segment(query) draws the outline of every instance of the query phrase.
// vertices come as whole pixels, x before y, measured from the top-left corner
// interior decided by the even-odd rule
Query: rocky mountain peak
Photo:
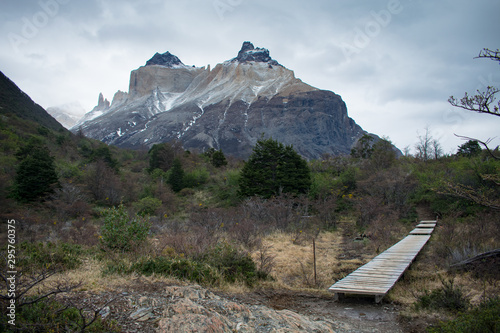
[[[131,148],[150,147],[154,144],[174,140],[182,142],[185,149],[196,149],[201,152],[211,148],[223,150],[225,154],[245,159],[251,155],[253,146],[262,134],[288,145],[293,144],[294,149],[304,157],[311,159],[319,158],[324,154],[336,155],[349,153],[352,146],[365,132],[347,115],[347,108],[341,97],[330,91],[319,90],[297,79],[292,71],[279,64],[270,57],[269,50],[256,47],[250,42],[244,42],[236,58],[218,64],[211,70],[183,65],[178,58],[169,53],[155,55],[146,65],[132,71],[130,77],[129,92],[116,95],[111,106],[103,110],[97,107],[86,115],[82,121],[73,128],[82,131],[86,136],[119,146]],[[104,102],[100,96],[100,104]]]
[[[158,53],[155,53],[155,54],[151,59],[146,62],[146,66],[155,65],[159,65],[172,68],[179,66],[184,66],[184,65],[180,59],[176,56],[167,51],[167,52],[162,54]]]
[[[107,109],[110,107],[110,103],[106,98],[105,100],[102,93],[100,93],[98,99],[98,101],[97,108],[101,110]]]
[[[279,65],[279,63],[271,58],[269,50],[264,48],[256,48],[250,41],[245,41],[242,46],[241,50],[239,52],[237,57],[231,60],[234,62],[237,61],[241,63],[252,62],[263,62],[268,63],[271,65]]]

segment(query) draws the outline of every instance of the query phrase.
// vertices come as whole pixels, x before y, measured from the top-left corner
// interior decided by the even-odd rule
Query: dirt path
[[[243,303],[253,305],[263,305],[278,310],[282,310],[287,309],[312,318],[312,319],[323,320],[331,323],[338,333],[359,332],[376,332],[393,333],[406,331],[398,321],[398,315],[399,309],[396,305],[388,304],[375,304],[373,297],[357,297],[347,298],[339,302],[333,302],[333,296],[284,290],[261,290],[249,294],[241,295],[219,294],[238,303]]]

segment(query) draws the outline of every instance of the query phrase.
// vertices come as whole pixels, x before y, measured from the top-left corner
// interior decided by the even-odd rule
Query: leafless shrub
[[[53,280],[52,278],[60,272],[57,269],[47,268],[32,270],[28,267],[28,269],[19,268],[16,277],[16,292],[14,297],[7,292],[9,289],[9,276],[0,270],[0,303],[3,309],[7,309],[7,305],[14,299],[17,309],[26,308],[39,303],[57,300],[45,309],[37,310],[36,317],[50,316],[53,318],[55,312],[56,316],[69,308],[75,308],[79,315],[79,320],[73,317],[70,319],[75,321],[67,324],[78,327],[78,332],[85,332],[95,321],[99,319],[104,308],[118,298],[113,298],[100,307],[87,307],[78,302],[73,301],[68,298],[63,299],[60,296],[73,292],[81,286],[81,282],[74,283],[63,280]],[[52,332],[59,331],[61,328],[58,323],[43,321],[40,322],[28,320],[16,321],[16,329],[20,331]],[[46,314],[44,312],[51,311]]]
[[[258,270],[263,272],[268,275],[271,274],[272,270],[274,269],[275,263],[275,255],[270,254],[271,248],[272,250],[272,245],[265,245],[261,242],[259,242],[258,256],[257,260]]]
[[[441,265],[446,266],[469,258],[480,253],[495,249],[500,247],[500,243],[496,236],[500,231],[499,216],[499,212],[490,212],[459,221],[457,217],[448,217],[439,221],[435,235],[438,240],[432,243],[433,255],[434,260]]]
[[[220,238],[215,235],[209,235],[204,233],[204,229],[200,227],[194,227],[186,232],[182,231],[174,233],[169,232],[159,235],[158,236],[158,254],[163,255],[181,255],[191,257],[196,257],[205,253],[208,249],[214,247]]]
[[[406,172],[400,168],[393,168],[377,172],[367,179],[358,183],[359,189],[361,193],[365,193],[370,196],[378,199],[381,205],[389,206],[392,210],[396,210],[400,218],[407,216],[410,211],[411,207],[408,203],[409,198],[417,186],[417,182],[411,174]]]
[[[123,192],[123,200],[127,202],[136,202],[139,198],[139,194],[145,181],[142,174],[132,173],[134,172],[128,172],[120,178],[121,187]]]
[[[365,232],[366,235],[370,241],[369,244],[371,248],[380,252],[386,249],[402,238],[406,233],[403,225],[397,223],[397,214],[393,212],[394,213],[383,214],[376,217],[367,228]]]
[[[71,227],[66,231],[61,233],[62,240],[66,242],[70,242],[86,246],[95,246],[99,244],[98,232],[97,228],[88,218],[82,217],[71,222]]]
[[[196,210],[191,214],[189,224],[199,229],[203,230],[205,234],[209,236],[213,236],[217,233],[224,229],[227,225],[232,224],[231,218],[220,209],[208,209],[202,208]]]
[[[245,200],[242,206],[242,210],[244,215],[255,221],[264,221],[268,220],[268,216],[266,204],[266,200],[259,197],[253,197]]]
[[[284,193],[283,195],[269,199],[264,199],[256,197],[247,199],[242,206],[242,213],[259,225],[265,225],[272,228],[283,231],[293,229],[298,226],[302,216],[307,215],[310,206],[307,198],[301,197],[295,197]]]
[[[260,244],[261,228],[251,220],[246,218],[245,217],[232,225],[228,230],[229,235],[232,239],[245,246],[246,248],[251,250]]]
[[[337,215],[335,212],[336,207],[337,209],[336,198],[332,196],[327,196],[324,198],[318,199],[313,202],[313,207],[316,213],[317,217],[323,226],[328,229],[337,227]]]
[[[376,196],[364,196],[366,197],[358,198],[355,202],[355,206],[357,209],[358,215],[357,219],[356,224],[359,228],[365,228],[369,225],[380,215],[384,213],[385,208],[382,202],[382,199]]]
[[[74,185],[69,183],[63,183],[60,188],[56,189],[47,205],[55,210],[57,217],[59,221],[64,221],[70,218],[76,218],[82,216],[88,216],[90,209],[89,205],[88,205],[86,196],[80,187]]]
[[[450,250],[450,261],[452,264],[461,262],[465,260],[473,257],[478,255],[483,252],[479,250],[477,246],[470,244],[469,244],[465,246],[467,247],[459,248],[455,248]]]
[[[122,198],[122,189],[120,181],[114,171],[102,160],[99,160],[89,165],[86,171],[86,180],[87,188],[94,200],[110,205],[118,205]]]
[[[301,260],[297,260],[299,263],[301,268],[301,272],[302,284],[307,287],[314,287],[314,283],[312,262],[307,262],[304,266],[304,264]]]
[[[178,211],[179,206],[178,204],[178,200],[175,194],[167,184],[162,181],[159,181],[155,188],[154,195],[157,198],[162,201],[162,206],[163,212],[162,216],[171,215]]]

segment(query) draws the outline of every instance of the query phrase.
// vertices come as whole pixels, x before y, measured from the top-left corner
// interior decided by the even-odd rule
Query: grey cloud
[[[341,94],[355,120],[370,131],[393,138],[396,144],[403,147],[414,139],[416,130],[428,121],[438,124],[448,136],[452,128],[461,129],[456,123],[450,124],[443,115],[450,109],[446,101],[449,95],[461,96],[465,91],[473,91],[485,81],[500,82],[500,67],[487,61],[473,59],[482,47],[500,48],[500,23],[497,18],[500,7],[498,0],[484,0],[476,2],[465,0],[431,2],[415,0],[336,1],[318,0],[307,2],[296,0],[208,0],[175,1],[153,0],[142,1],[120,0],[65,0],[53,17],[15,53],[7,37],[12,31],[21,34],[24,16],[29,20],[42,9],[38,1],[5,1],[0,4],[0,50],[1,70],[26,89],[35,100],[46,107],[78,100],[87,107],[92,107],[100,90],[109,98],[118,89],[127,90],[129,72],[142,65],[156,52],[171,51],[186,64],[200,66],[217,63],[234,57],[245,39],[270,50],[271,56],[290,69],[295,70],[297,76],[313,86]],[[492,132],[499,126],[474,117],[461,123],[465,131]],[[346,56],[346,45],[357,47],[353,54]],[[391,6],[399,6],[396,12],[390,12]],[[45,3],[58,0],[40,0]]]

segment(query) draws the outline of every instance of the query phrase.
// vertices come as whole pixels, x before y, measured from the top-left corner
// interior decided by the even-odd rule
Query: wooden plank
[[[428,228],[416,228],[409,233],[412,235],[430,235],[433,231],[433,227],[432,229]]]
[[[412,262],[429,239],[434,227],[431,225],[437,221],[420,221],[421,227],[415,229],[407,236],[382,253],[375,257],[370,261],[342,279],[338,281],[329,288],[329,291],[334,292],[336,299],[345,293],[369,295],[374,295],[376,300],[380,301],[399,279]]]
[[[348,284],[342,285],[332,288],[330,288],[330,291],[340,291],[345,292],[346,290],[355,291],[364,291],[366,292],[371,291],[375,293],[387,293],[387,288],[391,288],[391,284],[376,284],[364,285],[360,288],[359,284],[351,283],[353,284]]]
[[[418,228],[433,228],[437,225],[434,223],[428,223],[426,224],[419,224],[415,227]]]

